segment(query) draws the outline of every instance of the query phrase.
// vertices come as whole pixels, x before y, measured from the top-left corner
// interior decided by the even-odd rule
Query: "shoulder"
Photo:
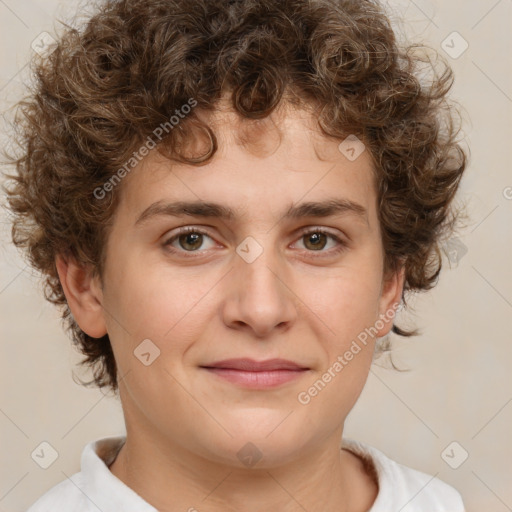
[[[351,451],[365,460],[368,467],[372,465],[378,481],[379,491],[376,499],[369,512],[383,512],[396,509],[406,512],[465,512],[464,505],[461,496],[457,490],[437,477],[403,465],[391,459],[378,449],[355,440],[344,438],[342,447]]]
[[[83,487],[82,476],[80,472],[75,474],[51,488],[31,505],[26,512],[55,512],[67,510],[79,511],[80,510],[86,510],[85,496],[79,489]]]
[[[101,509],[101,505],[108,501],[113,497],[117,497],[118,502],[132,502],[134,493],[110,473],[108,466],[114,459],[125,440],[124,436],[104,438],[89,442],[83,449],[81,457],[81,471],[74,474],[51,488],[31,505],[26,512],[58,512],[69,511],[78,512]]]

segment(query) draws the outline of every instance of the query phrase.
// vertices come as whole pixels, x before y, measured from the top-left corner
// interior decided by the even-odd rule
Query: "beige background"
[[[395,16],[406,20],[398,25],[410,38],[436,48],[452,65],[457,79],[451,95],[465,107],[464,143],[471,148],[471,162],[458,199],[469,203],[470,225],[459,237],[467,250],[458,263],[444,269],[438,287],[429,294],[415,297],[415,313],[406,316],[423,330],[421,337],[396,342],[395,363],[409,366],[411,372],[399,373],[374,365],[365,390],[346,423],[345,435],[371,444],[399,462],[435,475],[460,490],[469,512],[486,511],[503,512],[512,510],[512,442],[510,434],[512,421],[512,340],[509,323],[512,316],[511,226],[512,210],[512,145],[511,0],[437,2],[424,0],[389,2]],[[2,212],[0,280],[1,348],[0,441],[0,512],[23,510],[50,487],[79,470],[81,449],[90,440],[124,432],[120,404],[97,391],[83,388],[72,381],[72,369],[79,358],[63,331],[53,306],[44,302],[37,280],[10,243],[9,223]],[[31,42],[43,31],[52,32],[54,18],[69,19],[77,1],[37,0],[0,0],[0,112],[5,111],[19,95],[31,53]],[[58,451],[58,460],[45,471],[33,462],[30,454],[44,440]],[[440,44],[455,30],[469,43],[468,49],[456,59],[445,54]],[[460,444],[450,454],[456,462],[465,449],[470,457],[455,470],[440,455],[453,440]],[[454,49],[460,48],[460,41],[454,39]]]

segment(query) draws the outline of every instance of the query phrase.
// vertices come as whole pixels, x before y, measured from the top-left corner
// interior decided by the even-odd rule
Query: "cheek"
[[[331,333],[335,335],[338,344],[342,344],[349,337],[356,336],[362,330],[375,322],[377,317],[380,292],[380,274],[372,266],[348,265],[336,270],[336,273],[312,276],[301,281],[301,296],[311,313],[316,315],[326,326]]]
[[[139,264],[135,260],[123,266],[119,265],[109,277],[108,290],[113,292],[104,294],[104,303],[107,314],[108,331],[115,351],[117,346],[121,365],[129,367],[133,362],[133,352],[143,340],[148,339],[155,343],[161,352],[161,356],[177,361],[179,356],[199,335],[208,319],[209,293],[218,281],[218,276],[213,276],[197,271],[193,272],[174,269],[160,265]]]
[[[322,325],[316,334],[321,343],[323,351],[322,366],[306,387],[300,390],[303,394],[297,397],[297,401],[311,413],[312,417],[325,415],[325,411],[329,411],[328,415],[336,423],[341,421],[352,408],[360,394],[367,379],[373,356],[375,339],[372,335],[372,328],[377,320],[378,302],[380,288],[379,273],[369,269],[364,278],[352,268],[347,268],[336,276],[326,280],[321,290],[310,294],[308,299],[310,325]]]

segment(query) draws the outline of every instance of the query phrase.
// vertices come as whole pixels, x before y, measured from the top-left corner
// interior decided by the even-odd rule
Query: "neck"
[[[365,471],[361,460],[349,451],[339,449],[341,434],[338,430],[314,453],[305,454],[283,465],[264,469],[235,467],[198,455],[154,433],[150,435],[139,430],[132,432],[127,428],[127,440],[110,468],[111,472],[145,500],[161,512],[193,511],[195,509],[201,512],[236,511],[256,512],[265,509],[287,512],[339,512],[343,511],[360,512],[369,510],[377,494],[377,486]]]

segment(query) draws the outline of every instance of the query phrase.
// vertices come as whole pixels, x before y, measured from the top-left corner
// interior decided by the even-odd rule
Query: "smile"
[[[283,370],[261,371],[249,371],[232,369],[216,368],[204,368],[208,371],[230,382],[246,387],[259,389],[273,387],[289,382],[303,375],[307,370]]]

